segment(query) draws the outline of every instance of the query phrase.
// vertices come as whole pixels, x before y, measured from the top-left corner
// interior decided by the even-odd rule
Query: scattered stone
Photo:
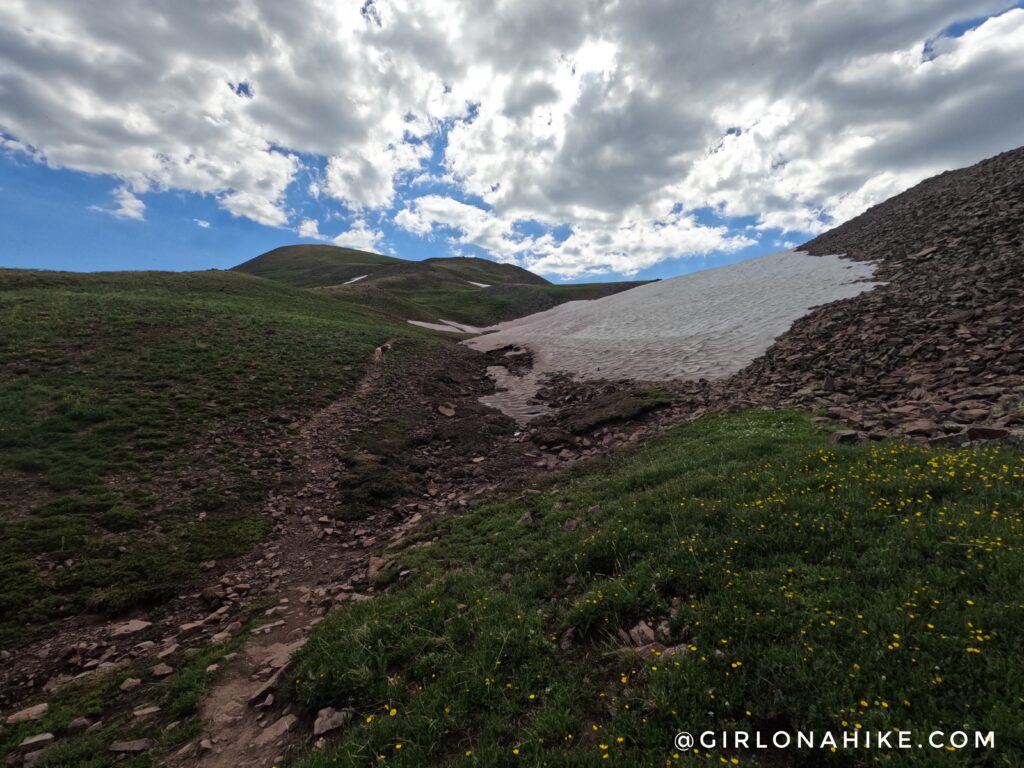
[[[135,619],[125,623],[117,625],[111,629],[110,636],[114,638],[133,635],[148,629],[152,624],[151,622]]]
[[[165,663],[160,663],[151,668],[150,672],[154,677],[163,678],[171,675],[174,671],[173,667],[170,666]]]
[[[328,707],[320,710],[317,715],[314,725],[314,737],[319,737],[336,730],[344,726],[350,722],[353,716],[353,710],[349,709],[338,710]]]
[[[646,621],[640,620],[629,632],[629,637],[633,644],[637,646],[642,646],[652,643],[657,639],[654,631]]]
[[[456,412],[455,407],[450,404],[443,404],[437,407],[437,412],[446,417],[451,418],[455,416]]]
[[[54,734],[47,732],[27,737],[19,743],[18,748],[25,750],[38,748],[48,746],[54,742],[55,738]]]
[[[26,708],[9,716],[5,721],[9,725],[29,721],[35,721],[40,719],[47,711],[49,707],[48,703],[41,703],[36,705]]]
[[[839,430],[832,433],[829,438],[832,443],[841,445],[848,444],[857,444],[860,440],[860,433],[852,430]]]
[[[135,740],[115,742],[110,744],[109,751],[120,754],[133,754],[146,751],[154,746],[154,740],[144,738]]]
[[[133,711],[133,716],[137,718],[141,718],[158,713],[162,709],[158,706],[152,705],[138,708]]]
[[[141,679],[137,678],[126,678],[119,687],[120,690],[125,692],[130,691],[138,687],[142,683]]]
[[[86,732],[93,723],[93,721],[85,717],[77,717],[68,724],[67,729],[68,734],[75,735]]]
[[[182,638],[187,638],[201,631],[204,626],[204,622],[200,621],[183,624],[179,626],[179,632]]]
[[[289,714],[282,717],[272,724],[267,727],[256,737],[255,742],[257,746],[267,746],[275,742],[289,732],[298,720],[297,716]]]
[[[267,694],[272,693],[277,687],[281,680],[283,670],[277,670],[268,680],[256,688],[249,698],[249,705],[256,706],[266,698]]]
[[[179,647],[177,643],[173,643],[166,647],[157,653],[157,659],[164,659],[172,655],[177,652]]]

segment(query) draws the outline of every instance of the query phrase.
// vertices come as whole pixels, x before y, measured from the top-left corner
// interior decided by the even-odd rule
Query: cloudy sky
[[[112,0],[3,0],[0,11],[0,265],[73,269],[227,267],[279,244],[322,241],[414,258],[461,253],[514,262],[559,280],[665,276],[745,258],[796,244],[936,172],[968,164],[1024,143],[1024,4],[989,0],[623,0],[451,2],[436,0]]]

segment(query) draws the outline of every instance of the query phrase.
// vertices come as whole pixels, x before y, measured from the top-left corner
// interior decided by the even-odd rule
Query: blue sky
[[[639,1],[628,14],[583,3],[552,7],[537,0],[516,0],[484,22],[459,3],[382,0],[328,11],[315,2],[255,3],[255,15],[229,2],[217,17],[187,5],[154,9],[149,16],[90,11],[71,0],[12,0],[0,13],[0,267],[78,270],[227,268],[283,244],[332,241],[413,259],[465,254],[518,263],[558,282],[668,277],[788,248],[937,172],[971,163],[1020,144],[1024,126],[1024,2],[927,0],[862,9],[843,2],[780,2],[771,28],[757,24],[736,0],[707,7]]]

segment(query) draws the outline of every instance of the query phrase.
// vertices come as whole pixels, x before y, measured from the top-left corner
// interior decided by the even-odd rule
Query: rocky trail
[[[165,604],[112,621],[94,619],[69,623],[51,636],[5,657],[6,692],[18,705],[39,707],[68,684],[119,670],[132,670],[109,716],[142,711],[137,737],[110,746],[129,754],[151,750],[161,729],[177,727],[157,706],[162,685],[201,651],[246,633],[242,646],[207,668],[209,687],[199,712],[204,732],[166,756],[167,764],[188,766],[271,765],[293,744],[310,744],[345,724],[346,712],[323,712],[313,719],[290,704],[284,684],[288,660],[326,613],[347,603],[372,599],[409,534],[495,493],[526,493],[543,487],[557,471],[632,444],[682,417],[667,401],[619,412],[616,405],[632,391],[620,383],[581,384],[564,377],[536,378],[527,352],[505,349],[483,354],[456,344],[444,344],[423,358],[373,360],[354,389],[281,437],[275,449],[286,466],[261,509],[272,531],[251,553],[231,561],[204,563],[209,582]],[[13,765],[31,765],[65,734],[59,734],[36,750],[28,747],[15,755]],[[579,420],[596,406],[608,412],[603,418]],[[98,729],[103,723],[87,721],[75,727]]]
[[[594,458],[665,424],[669,412],[631,424],[628,433],[598,426],[596,439],[574,436],[554,425],[558,411],[541,396],[558,401],[571,412],[573,384],[538,392],[533,407],[549,416],[540,426],[526,427],[526,418],[506,418],[487,404],[495,405],[491,382],[496,367],[529,374],[529,357],[518,350],[483,356],[460,347],[451,347],[427,363],[420,361],[415,372],[389,369],[387,361],[372,367],[353,393],[320,411],[300,430],[297,447],[305,465],[304,483],[296,492],[278,492],[268,499],[266,514],[276,521],[274,540],[265,547],[264,558],[273,564],[275,604],[267,609],[243,648],[228,661],[203,704],[201,716],[207,726],[203,736],[179,750],[171,763],[208,768],[238,765],[273,765],[291,744],[316,744],[347,723],[352,713],[325,709],[312,720],[281,697],[289,656],[304,644],[313,628],[327,612],[346,603],[372,599],[405,539],[431,521],[453,514],[486,494],[533,487],[549,472],[588,458]],[[345,504],[345,477],[352,471],[340,456],[366,432],[381,431],[386,446],[390,429],[397,421],[404,424],[414,415],[412,434],[385,463],[401,477],[402,497],[361,520],[347,521],[331,513]],[[513,393],[514,402],[521,403],[521,393]],[[399,570],[398,579],[411,575]]]

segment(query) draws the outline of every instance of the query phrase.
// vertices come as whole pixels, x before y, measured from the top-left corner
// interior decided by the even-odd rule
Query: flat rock
[[[142,683],[141,679],[137,678],[126,678],[119,687],[120,691],[129,691],[134,689],[138,687]]]
[[[633,644],[639,646],[643,646],[652,643],[657,639],[654,631],[646,621],[640,620],[629,632],[629,637]]]
[[[153,625],[151,622],[135,619],[130,621],[114,626],[110,632],[111,637],[118,637],[129,636],[141,632]]]
[[[278,670],[265,682],[256,688],[250,696],[248,701],[251,706],[256,706],[265,700],[266,696],[274,691],[280,683],[282,676],[282,670]]]
[[[174,668],[165,663],[160,663],[151,668],[150,673],[155,677],[162,678],[173,674]]]
[[[255,742],[257,746],[268,746],[284,736],[294,726],[298,719],[296,715],[285,715],[266,728],[256,737]]]
[[[36,749],[47,746],[53,743],[55,739],[54,734],[47,732],[27,737],[18,744],[18,749]]]
[[[24,709],[9,716],[6,721],[7,724],[14,724],[29,721],[39,720],[48,710],[49,704],[44,702]]]
[[[144,738],[134,740],[115,742],[111,743],[108,751],[120,754],[130,754],[139,753],[148,750],[154,746],[154,740]]]

